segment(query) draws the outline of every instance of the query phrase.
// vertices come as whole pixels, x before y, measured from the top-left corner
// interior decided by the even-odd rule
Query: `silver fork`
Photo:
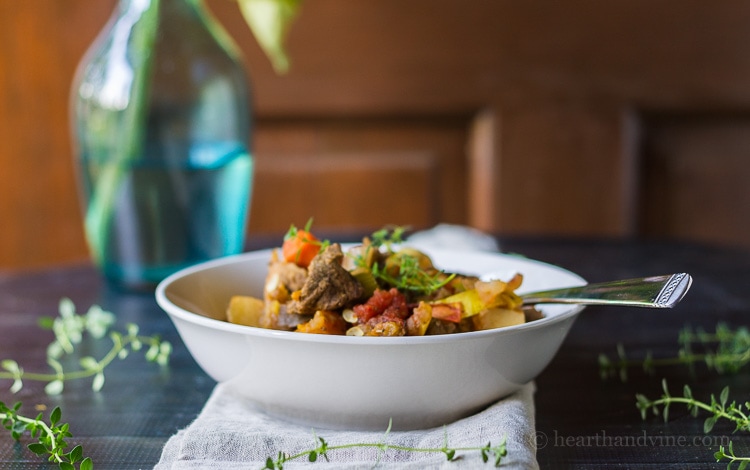
[[[547,303],[597,305],[611,305],[632,306],[656,308],[671,308],[681,300],[689,289],[692,283],[692,277],[686,273],[672,274],[606,282],[522,294],[523,305],[529,305]]]

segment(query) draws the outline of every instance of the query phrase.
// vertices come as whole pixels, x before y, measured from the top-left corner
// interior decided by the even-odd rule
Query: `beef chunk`
[[[269,269],[265,284],[266,297],[283,303],[288,302],[290,293],[302,288],[307,277],[307,270],[292,263],[279,260],[274,256],[269,264]]]
[[[288,305],[289,313],[306,314],[313,314],[319,310],[337,310],[351,306],[364,295],[364,290],[360,283],[342,266],[343,255],[340,244],[331,244],[314,258],[308,269],[308,276],[302,288],[298,299],[291,301]]]

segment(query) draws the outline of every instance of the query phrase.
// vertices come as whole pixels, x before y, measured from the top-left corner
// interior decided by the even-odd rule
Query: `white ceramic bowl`
[[[168,313],[193,357],[209,376],[233,387],[267,413],[292,421],[320,428],[384,430],[392,419],[393,429],[410,429],[440,426],[469,415],[513,392],[536,377],[552,360],[582,306],[549,305],[542,308],[546,318],[529,323],[500,329],[448,335],[416,337],[354,337],[319,335],[270,330],[231,324],[220,320],[232,295],[243,294],[261,297],[270,253],[266,250],[224,258],[185,269],[165,279],[156,289],[156,301]],[[524,274],[524,283],[519,292],[586,284],[582,278],[561,268],[519,257],[493,253],[426,250],[440,269],[507,280],[515,271]]]

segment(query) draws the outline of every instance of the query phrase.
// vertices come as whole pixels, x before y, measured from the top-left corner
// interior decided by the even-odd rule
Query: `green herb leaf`
[[[102,372],[98,372],[94,377],[92,384],[92,390],[97,392],[101,390],[103,387],[105,380],[104,374]]]
[[[68,455],[71,462],[71,463],[75,463],[83,458],[83,451],[82,446],[78,445],[73,448],[73,449]]]
[[[289,28],[296,16],[301,3],[301,0],[237,0],[242,14],[246,22],[252,31],[257,41],[268,57],[277,73],[282,74],[287,73],[290,63],[284,45]]]
[[[60,420],[62,415],[61,410],[59,407],[55,407],[52,412],[50,416],[50,424],[53,426],[57,425],[57,424]]]
[[[59,380],[54,380],[48,383],[44,388],[45,392],[49,395],[58,395],[63,392],[64,386],[63,381]]]
[[[712,416],[707,418],[704,422],[704,433],[708,433],[711,431],[718,420],[718,416]]]
[[[19,366],[17,362],[13,360],[7,360],[7,359],[0,362],[0,366],[4,369],[10,372],[19,372],[20,370]]]
[[[47,449],[43,444],[39,443],[32,443],[27,446],[29,450],[37,455],[44,455],[47,453]]]

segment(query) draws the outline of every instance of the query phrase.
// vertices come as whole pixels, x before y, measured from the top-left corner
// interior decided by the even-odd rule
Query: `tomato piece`
[[[301,267],[307,268],[311,262],[313,258],[317,255],[321,248],[321,243],[313,234],[306,230],[298,230],[292,227],[284,240],[282,247],[282,255],[285,261],[294,263]]]
[[[387,291],[378,289],[374,293],[365,303],[354,306],[353,310],[360,323],[367,323],[372,319],[381,316],[386,320],[399,319],[404,320],[409,314],[405,296],[394,287]]]

